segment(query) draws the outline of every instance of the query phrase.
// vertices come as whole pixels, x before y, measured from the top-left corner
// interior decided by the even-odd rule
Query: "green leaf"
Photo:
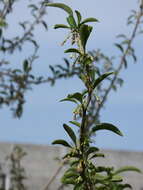
[[[77,101],[73,98],[66,98],[59,101],[61,102],[68,101],[73,102],[77,104]]]
[[[68,18],[67,16],[67,21],[71,28],[76,28],[77,24],[76,26],[76,22],[73,16],[71,14]]]
[[[70,123],[78,127],[82,126],[81,125],[79,122],[75,121],[69,121]]]
[[[126,58],[124,58],[123,61],[125,68],[125,70],[128,66],[128,64]]]
[[[103,153],[97,153],[90,157],[90,159],[91,159],[95,158],[100,157],[104,158],[105,157]]]
[[[100,181],[106,180],[108,178],[106,176],[96,173],[95,175],[95,179],[99,180]]]
[[[141,173],[143,172],[139,169],[133,166],[124,166],[126,167],[122,167],[115,171],[114,174],[115,175],[123,172],[127,172],[131,171]]]
[[[0,39],[2,37],[3,31],[4,30],[0,29]]]
[[[92,128],[92,132],[95,132],[99,130],[108,130],[113,132],[121,136],[123,136],[122,132],[115,126],[111,124],[107,123],[100,123],[102,124],[97,124],[96,126]]]
[[[80,30],[80,37],[82,46],[85,52],[85,50],[86,44],[92,30],[92,27],[87,25],[81,25]]]
[[[6,27],[7,25],[6,21],[2,18],[0,18],[0,27]]]
[[[41,22],[46,30],[48,30],[48,27],[46,22],[45,21],[41,21]]]
[[[76,53],[81,54],[81,53],[78,49],[72,48],[65,50],[65,53]]]
[[[124,189],[128,188],[132,189],[132,186],[129,184],[119,184],[118,186],[122,188],[120,189]]]
[[[93,89],[97,87],[97,85],[99,85],[103,80],[109,76],[110,75],[115,73],[113,72],[109,72],[107,73],[106,73],[100,76],[99,78],[95,80],[93,87]]]
[[[127,44],[127,46],[130,42],[131,41],[127,39],[123,41],[122,40],[122,44]]]
[[[28,60],[25,60],[23,63],[23,68],[24,72],[27,72],[29,69],[29,64]]]
[[[80,24],[82,17],[79,11],[75,10],[76,16],[77,16],[78,24]]]
[[[137,58],[135,54],[133,52],[131,55],[135,63],[137,62]]]
[[[124,80],[120,78],[117,78],[117,82],[120,86],[121,88],[122,84],[123,86]]]
[[[86,65],[90,65],[93,61],[91,57],[87,57],[83,60],[83,64]]]
[[[123,54],[124,50],[123,48],[120,44],[116,43],[115,43],[115,45],[119,50],[120,48],[120,50]]]
[[[61,139],[57,140],[56,140],[51,143],[53,144],[57,144],[61,145],[72,148],[70,144],[66,141]]]
[[[63,124],[63,126],[66,131],[76,146],[76,136],[74,132],[71,128],[72,127],[67,126],[69,125]]]
[[[110,180],[113,182],[122,182],[123,180],[121,176],[112,176],[114,177]]]
[[[77,176],[79,176],[77,172],[75,171],[69,171],[67,172],[63,175],[67,178],[79,177]]]
[[[97,22],[99,21],[95,18],[91,18],[93,17],[89,18],[88,18],[82,21],[81,24],[81,25],[89,22]]]
[[[75,182],[75,179],[72,177],[68,178],[63,176],[61,180],[62,183],[65,184],[73,184],[74,186]]]
[[[64,174],[61,180],[63,182],[61,183],[68,184],[75,184],[76,182],[76,180],[79,175],[77,172],[75,168],[72,167],[68,169]]]
[[[83,190],[84,187],[82,186],[84,186],[83,183],[78,183],[77,185],[76,183],[73,190]]]
[[[96,168],[96,172],[105,172],[110,171],[110,168],[108,168],[104,166],[97,166]]]
[[[69,29],[70,28],[66,25],[62,24],[56,24],[54,27],[54,29],[65,28]]]
[[[127,38],[126,35],[122,34],[120,34],[115,37],[120,38],[126,39]]]
[[[72,9],[68,6],[62,3],[44,3],[46,7],[47,6],[60,8],[67,12],[69,15],[73,15],[73,13]]]
[[[75,99],[81,103],[82,103],[82,99],[83,95],[81,93],[77,92],[76,93],[68,95],[68,98]]]
[[[100,150],[96,147],[89,147],[89,149],[87,151],[87,155],[88,155],[95,152],[99,151]]]

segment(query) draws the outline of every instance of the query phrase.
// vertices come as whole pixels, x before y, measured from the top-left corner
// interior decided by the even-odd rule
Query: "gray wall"
[[[32,190],[44,190],[47,184],[51,178],[56,172],[59,167],[60,161],[56,160],[56,158],[61,157],[63,156],[66,151],[66,149],[59,147],[50,146],[32,145],[19,145],[29,154],[24,158],[22,163],[25,168],[27,173],[28,179],[26,183],[29,189]],[[106,158],[99,158],[101,159],[96,161],[100,166],[100,164],[104,165],[113,166],[116,168],[127,165],[132,165],[139,168],[143,170],[143,152],[130,152],[120,151],[106,150],[102,150],[105,154]],[[132,184],[133,188],[133,190],[143,190],[143,175],[137,173],[131,172],[129,173],[124,174],[126,182]],[[12,144],[4,143],[0,143],[0,163],[3,163],[4,168],[5,167],[4,162],[5,157],[11,152],[14,145]],[[49,189],[47,190],[57,190],[60,184],[60,178],[62,174],[64,169],[63,169],[57,177],[51,185]]]

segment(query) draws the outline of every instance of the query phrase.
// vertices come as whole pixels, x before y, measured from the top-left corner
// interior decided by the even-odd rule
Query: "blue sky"
[[[82,89],[82,84],[76,79],[72,79],[68,80],[59,80],[53,88],[48,84],[34,87],[33,91],[27,92],[27,101],[23,116],[20,120],[12,118],[11,112],[7,109],[1,109],[0,112],[1,117],[0,134],[0,141],[20,142],[25,143],[50,144],[52,140],[59,138],[67,138],[62,127],[62,124],[71,120],[73,105],[66,103],[60,103],[59,100],[63,98],[68,94]],[[101,113],[101,121],[106,122],[110,122],[118,126],[124,132],[124,137],[119,137],[106,132],[99,132],[95,140],[98,146],[104,148],[143,151],[143,142],[142,138],[143,130],[142,124],[143,106],[143,90],[142,85],[143,77],[142,72],[143,68],[142,43],[143,36],[137,38],[134,44],[136,48],[138,57],[138,63],[136,64],[130,63],[128,69],[123,71],[121,74],[125,81],[124,86],[118,89],[118,93],[111,92],[105,109]],[[137,8],[137,1],[133,0],[122,0],[118,1],[112,0],[107,1],[103,0],[78,1],[74,0],[61,0],[60,2],[70,5],[75,9],[79,9],[84,17],[96,17],[100,22],[94,26],[94,30],[88,45],[89,50],[100,48],[108,55],[113,55],[118,53],[113,44],[116,40],[115,36],[121,33],[125,33],[130,34],[131,28],[126,26],[126,19],[130,13],[130,10]],[[48,32],[44,33],[39,27],[36,32],[37,36],[37,40],[39,40],[41,45],[40,53],[40,57],[34,66],[35,72],[47,74],[47,72],[49,76],[50,72],[48,66],[50,64],[63,64],[62,58],[64,57],[63,51],[67,47],[61,47],[60,44],[63,40],[66,33],[65,31],[55,30],[52,28],[54,24],[65,22],[66,13],[58,9],[48,8],[48,15],[47,20],[49,28]],[[26,11],[21,3],[18,4],[17,11],[10,19],[12,26],[18,20],[20,15],[24,15]],[[13,61],[18,62],[21,57],[22,56],[18,55],[13,57]],[[16,31],[10,30],[9,35],[13,35]]]

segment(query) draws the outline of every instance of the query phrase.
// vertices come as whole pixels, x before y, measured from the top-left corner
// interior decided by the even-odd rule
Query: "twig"
[[[12,51],[20,44],[24,42],[27,38],[27,36],[29,36],[34,29],[36,25],[40,23],[41,19],[44,15],[45,12],[45,8],[42,4],[40,10],[39,8],[39,12],[38,16],[36,16],[35,20],[33,22],[30,26],[28,30],[23,34],[23,36],[14,43],[8,47],[4,48],[7,50],[12,50]]]
[[[48,190],[50,186],[55,179],[58,175],[67,161],[68,160],[64,160],[63,163],[62,161],[60,165],[54,174],[51,178],[48,183],[44,189],[44,190]]]
[[[8,13],[9,14],[11,12],[13,4],[16,2],[14,1],[7,1],[6,3],[5,1],[3,8],[0,13],[0,17],[3,19],[5,19]]]
[[[105,93],[102,100],[97,108],[94,118],[97,119],[99,115],[99,113],[105,102],[109,93],[117,78],[117,77],[119,74],[124,64],[124,60],[125,60],[129,50],[131,46],[131,44],[132,44],[137,32],[141,19],[143,15],[143,10],[141,9],[139,10],[141,10],[138,15],[135,26],[134,28],[131,36],[127,47],[121,58],[121,59],[120,63],[118,67],[115,71],[115,74],[109,86],[105,92]]]

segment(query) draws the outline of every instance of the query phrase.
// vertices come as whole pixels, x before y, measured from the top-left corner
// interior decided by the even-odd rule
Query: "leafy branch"
[[[63,127],[67,134],[71,138],[71,143],[67,142],[66,140],[62,139],[55,140],[52,144],[62,145],[69,148],[69,152],[62,158],[70,160],[69,168],[64,174],[62,178],[62,183],[67,185],[69,184],[73,185],[73,190],[92,190],[96,189],[101,190],[101,189],[108,190],[116,190],[120,189],[131,188],[130,184],[126,184],[120,183],[123,181],[122,177],[117,174],[125,171],[133,171],[140,172],[140,170],[134,167],[128,167],[122,168],[116,171],[113,167],[96,166],[92,161],[92,159],[96,159],[98,157],[104,157],[104,154],[100,153],[98,148],[92,145],[93,142],[90,136],[100,130],[107,130],[112,132],[120,136],[123,136],[121,131],[117,127],[112,124],[108,123],[101,123],[97,124],[96,120],[94,126],[89,127],[89,109],[94,93],[96,97],[96,90],[101,83],[111,75],[117,75],[113,72],[108,72],[104,73],[99,76],[95,69],[93,65],[94,61],[94,57],[89,54],[86,49],[86,45],[87,43],[93,28],[86,23],[99,21],[95,18],[89,18],[82,20],[82,17],[79,11],[75,10],[75,15],[73,11],[69,6],[61,3],[45,3],[45,6],[54,7],[60,8],[67,12],[68,16],[66,19],[67,21],[67,25],[59,24],[60,25],[55,25],[55,29],[60,28],[64,28],[71,31],[68,39],[72,40],[71,41],[71,45],[76,47],[65,50],[65,53],[72,53],[74,56],[74,65],[79,65],[82,71],[78,76],[80,80],[81,80],[85,87],[85,91],[81,93],[82,92],[77,92],[70,94],[65,98],[60,101],[62,102],[67,101],[72,102],[77,105],[74,113],[78,115],[80,121],[78,122],[75,120],[68,122],[77,127],[78,127],[79,135],[76,135],[75,130],[71,126],[67,124],[63,124]],[[131,44],[129,42],[129,46],[125,54],[124,58],[129,51]]]
[[[114,68],[115,56],[109,57],[103,53],[99,50],[94,50],[89,52],[89,53],[93,58],[95,63],[92,67],[98,76],[102,75],[102,73],[106,72],[115,71],[115,76],[106,78],[108,82],[106,88],[104,85],[100,84],[96,89],[96,95],[98,96],[93,96],[92,99],[92,103],[90,106],[90,120],[91,126],[96,120],[96,123],[99,118],[100,112],[104,105],[111,90],[114,89],[116,92],[117,86],[117,84],[121,86],[122,86],[123,82],[124,82],[122,78],[119,77],[119,75],[124,66],[126,69],[128,65],[128,59],[129,57],[133,58],[133,61],[136,62],[137,58],[135,54],[135,50],[132,46],[133,42],[138,34],[142,34],[141,23],[142,25],[142,15],[143,17],[142,9],[143,11],[142,5],[142,1],[139,7],[139,11],[132,11],[132,13],[128,18],[127,24],[129,25],[133,25],[133,30],[130,38],[126,36],[127,35],[121,34],[116,37],[124,39],[119,43],[115,43],[115,45],[119,50],[121,53],[120,62],[117,68]],[[48,81],[51,81],[51,85],[55,83],[57,79],[64,78],[68,78],[72,77],[76,75],[80,76],[82,69],[78,67],[75,63],[78,62],[78,56],[77,56],[73,65],[72,67],[71,64],[66,58],[66,66],[57,65],[54,67],[55,66],[50,66],[51,72],[52,70],[53,77],[50,77]],[[75,53],[80,54],[80,52],[76,49],[72,48],[65,52],[67,53],[71,53],[74,60]],[[61,25],[55,25],[55,28],[64,28],[68,30],[71,28],[65,24],[64,26],[60,24]],[[78,39],[78,35],[74,33],[73,38],[71,34],[70,36],[73,41],[72,43]],[[81,19],[80,15],[79,17],[79,21]],[[72,68],[72,71],[70,71],[70,68]]]

